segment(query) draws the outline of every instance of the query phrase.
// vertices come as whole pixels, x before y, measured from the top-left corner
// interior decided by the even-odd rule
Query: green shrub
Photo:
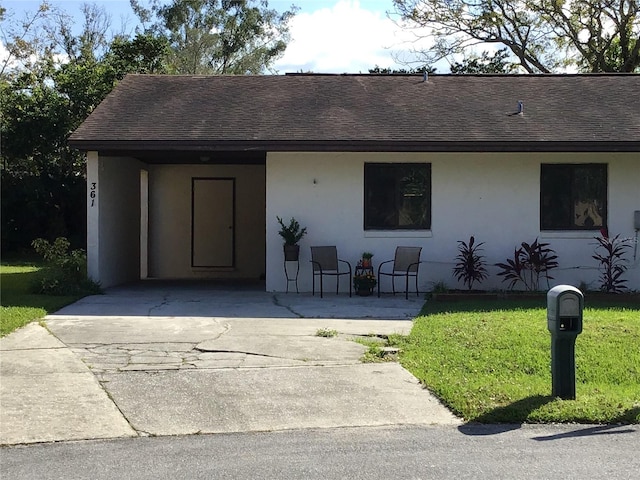
[[[65,237],[59,237],[52,243],[39,237],[31,243],[33,247],[43,258],[46,264],[39,272],[30,289],[35,293],[54,295],[84,295],[100,293],[100,288],[97,283],[88,278],[86,253],[80,249],[69,251],[70,242]]]

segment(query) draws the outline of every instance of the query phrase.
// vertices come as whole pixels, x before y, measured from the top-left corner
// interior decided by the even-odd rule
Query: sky
[[[416,42],[415,32],[400,28],[387,13],[393,10],[393,0],[269,0],[269,7],[279,11],[285,11],[293,4],[300,8],[290,24],[291,39],[283,57],[275,63],[274,68],[279,73],[307,71],[318,73],[367,73],[369,69],[378,66],[382,68],[408,68],[403,63],[415,58],[411,51],[416,47],[427,46],[426,42]],[[49,0],[69,14],[78,14],[83,3],[95,3],[105,7],[111,16],[113,27],[119,31],[124,27],[124,31],[133,31],[137,22],[128,0]],[[20,16],[26,11],[35,11],[40,2],[36,0],[0,0],[0,4]]]

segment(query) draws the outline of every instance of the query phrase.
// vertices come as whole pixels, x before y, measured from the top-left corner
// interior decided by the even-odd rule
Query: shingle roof
[[[299,75],[278,76],[188,76],[132,75],[125,77],[70,138],[71,145],[81,149],[127,149],[308,150],[344,150],[543,149],[566,148],[640,151],[640,75],[628,74],[574,75],[430,75],[426,82],[418,75]],[[518,101],[523,101],[524,113],[517,115]]]

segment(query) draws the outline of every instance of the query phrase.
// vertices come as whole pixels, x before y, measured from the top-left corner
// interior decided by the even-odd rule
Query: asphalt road
[[[5,479],[256,479],[361,479],[384,478],[421,479],[637,479],[640,475],[640,426],[540,425],[542,426],[405,426],[300,430],[276,432],[181,436],[71,442],[0,448],[0,478]]]

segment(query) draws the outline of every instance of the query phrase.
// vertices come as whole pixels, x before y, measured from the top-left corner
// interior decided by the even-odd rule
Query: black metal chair
[[[405,298],[408,299],[409,277],[415,277],[415,281],[416,295],[419,296],[418,287],[418,273],[420,261],[420,256],[422,247],[412,247],[400,246],[396,248],[394,259],[382,262],[378,268],[378,297],[380,297],[381,281],[381,276],[388,276],[392,277],[392,289],[394,296],[396,292],[395,287],[395,277],[405,277]],[[386,273],[381,271],[383,265],[393,263],[391,271]]]
[[[323,276],[336,276],[336,295],[339,291],[339,284],[340,276],[344,275],[348,275],[349,291],[349,296],[352,297],[352,287],[351,283],[352,273],[352,268],[349,262],[339,259],[337,255],[337,248],[334,246],[311,246],[311,260],[313,273],[312,288],[312,295],[315,295],[315,284],[316,276],[320,277],[320,295],[323,299]],[[340,271],[340,263],[345,263],[348,267],[348,271]]]

